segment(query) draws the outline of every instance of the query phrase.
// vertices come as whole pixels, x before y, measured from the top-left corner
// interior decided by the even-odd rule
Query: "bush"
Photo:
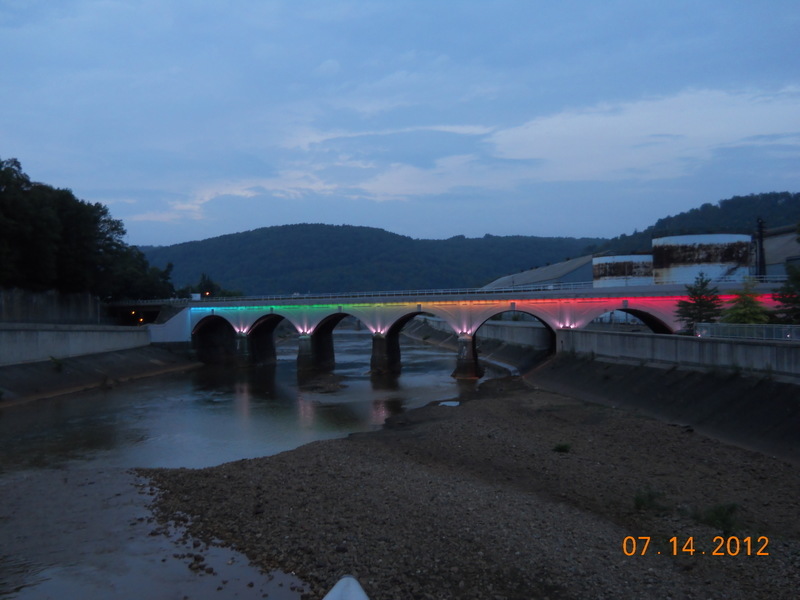
[[[728,503],[726,504],[717,504],[703,511],[697,510],[694,515],[694,519],[698,522],[720,530],[724,536],[729,536],[738,524],[738,520],[736,516],[739,506],[735,503]]]
[[[646,489],[638,491],[634,497],[634,506],[636,510],[643,511],[663,511],[668,508],[659,501],[664,497],[665,493],[654,490],[648,486]]]

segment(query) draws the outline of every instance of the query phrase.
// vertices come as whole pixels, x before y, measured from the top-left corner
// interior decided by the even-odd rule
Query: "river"
[[[474,386],[450,378],[456,356],[450,351],[403,340],[403,372],[398,378],[375,380],[368,375],[371,340],[369,332],[351,330],[335,331],[336,369],[332,375],[299,386],[295,367],[296,345],[279,345],[277,366],[238,370],[206,367],[193,372],[145,379],[102,390],[58,397],[0,409],[0,598],[35,599],[55,598],[178,599],[245,598],[297,599],[301,597],[302,583],[288,573],[263,574],[236,552],[186,539],[180,531],[164,532],[148,509],[154,490],[129,470],[135,467],[198,468],[285,451],[310,442],[380,428],[386,417],[430,402],[447,400],[472,393]],[[204,569],[190,568],[195,554],[202,554]]]

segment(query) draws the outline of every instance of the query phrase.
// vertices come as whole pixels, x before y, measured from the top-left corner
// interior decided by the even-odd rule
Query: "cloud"
[[[258,193],[252,190],[252,182],[239,182],[231,183],[211,183],[199,189],[186,197],[175,200],[164,200],[169,209],[160,211],[152,211],[131,215],[126,218],[132,221],[173,222],[188,220],[200,221],[206,219],[205,205],[221,197],[230,196],[253,197]]]
[[[691,90],[670,96],[576,108],[542,116],[513,127],[469,124],[436,124],[362,130],[298,128],[282,139],[275,176],[207,183],[183,199],[170,201],[168,210],[135,215],[132,220],[170,221],[206,219],[205,204],[229,197],[250,198],[259,203],[317,197],[356,198],[385,202],[449,195],[508,193],[539,183],[610,182],[648,181],[683,177],[716,160],[725,149],[760,149],[761,155],[789,156],[800,151],[800,88],[788,88],[772,93]],[[414,134],[448,133],[432,145],[429,138],[420,138],[426,164],[412,164],[406,149],[415,147]],[[340,140],[358,140],[387,137],[377,150],[371,144],[335,144]],[[392,136],[411,136],[412,142],[392,143]]]
[[[495,130],[491,127],[479,125],[426,125],[424,126],[414,126],[398,128],[358,131],[336,130],[322,131],[307,127],[297,129],[285,138],[282,145],[287,148],[309,150],[311,146],[322,144],[333,140],[383,136],[430,131],[435,132],[450,133],[455,135],[482,136],[490,133]]]
[[[317,66],[314,70],[314,74],[323,77],[332,77],[338,74],[340,70],[340,64],[337,60],[333,59],[327,59]]]
[[[308,154],[308,164],[299,172],[287,173],[272,181],[271,190],[289,198],[323,189],[325,193],[356,194],[379,201],[398,200],[414,197],[440,195],[468,189],[490,191],[519,189],[533,183],[651,181],[684,177],[717,159],[721,150],[745,147],[784,156],[800,149],[800,88],[790,87],[774,92],[734,92],[719,90],[688,90],[674,95],[581,107],[542,116],[513,127],[502,128],[475,124],[421,125],[360,131],[300,129],[284,139],[283,146]],[[458,152],[458,141],[437,148],[442,154],[432,158],[432,166],[413,165],[407,160],[386,160],[388,156],[362,154],[337,162],[317,152],[336,140],[414,134],[434,131],[478,139],[468,152]],[[333,169],[347,165],[362,172],[345,187]],[[306,171],[318,173],[312,179]]]
[[[507,168],[486,165],[476,155],[454,155],[438,159],[432,168],[425,169],[406,164],[392,164],[380,174],[360,184],[358,188],[374,199],[380,201],[404,199],[413,196],[440,195],[467,188],[506,189],[511,181],[518,180],[521,174],[510,174]]]
[[[177,211],[152,211],[149,212],[137,214],[126,217],[126,221],[137,222],[156,222],[167,223],[180,222],[185,218],[185,214]]]
[[[756,145],[776,142],[769,137],[784,134],[781,143],[798,144],[798,138],[784,136],[787,131],[800,131],[800,87],[790,87],[774,93],[732,92],[716,90],[690,90],[671,96],[568,110],[535,119],[521,125],[497,131],[488,138],[495,156],[507,159],[542,161],[532,168],[532,176],[541,181],[609,181],[629,178],[642,179],[674,178],[688,174],[696,164],[711,159],[716,150],[745,144]]]

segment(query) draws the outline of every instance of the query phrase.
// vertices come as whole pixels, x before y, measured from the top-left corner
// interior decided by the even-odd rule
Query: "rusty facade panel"
[[[649,262],[622,261],[618,262],[606,262],[593,264],[593,278],[598,279],[610,277],[649,277],[653,275],[653,265]]]
[[[748,266],[750,251],[750,242],[729,242],[717,244],[685,244],[675,245],[669,244],[653,245],[652,249],[653,263],[653,269],[664,269],[675,266],[682,265],[713,264],[723,264],[739,266]]]

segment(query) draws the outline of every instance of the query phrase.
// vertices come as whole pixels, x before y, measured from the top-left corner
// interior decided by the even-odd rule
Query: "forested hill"
[[[196,283],[204,272],[228,290],[238,290],[247,295],[411,289],[479,287],[504,274],[559,261],[586,253],[587,248],[608,240],[591,238],[547,238],[523,236],[470,238],[459,236],[445,240],[417,240],[375,228],[341,225],[300,224],[270,227],[198,241],[163,247],[141,247],[152,265],[173,264],[172,278],[176,287]]]
[[[716,204],[707,203],[699,207],[680,214],[659,219],[656,224],[631,235],[622,235],[612,239],[598,249],[620,254],[651,251],[651,238],[675,235],[685,235],[707,233],[741,233],[748,234],[754,232],[757,226],[756,222],[759,217],[763,220],[767,229],[800,223],[800,193],[773,192],[743,196],[737,196],[720,201]]]
[[[90,292],[104,299],[164,297],[197,289],[204,273],[203,284],[218,283],[226,290],[252,295],[383,290],[479,287],[502,276],[590,253],[650,252],[652,238],[670,235],[728,232],[751,233],[760,216],[768,228],[800,224],[800,193],[781,192],[735,197],[659,220],[645,231],[610,239],[518,236],[471,238],[458,236],[445,240],[418,240],[374,228],[312,224],[277,226],[169,246],[137,248],[122,242],[126,231],[121,221],[112,218],[106,206],[77,199],[70,191],[31,181],[17,159],[0,159],[0,288],[18,288],[36,291]]]
[[[756,218],[761,217],[768,228],[800,224],[800,193],[781,192],[735,197],[662,219],[643,231],[611,239],[579,238],[550,238],[523,236],[470,238],[459,236],[445,240],[419,240],[368,227],[305,224],[270,227],[198,241],[163,247],[141,247],[149,262],[159,268],[173,263],[172,279],[177,288],[195,283],[204,272],[228,290],[237,290],[245,294],[286,294],[290,293],[479,287],[501,276],[593,252],[625,253],[650,251],[652,237],[704,233],[750,233],[756,228]]]

